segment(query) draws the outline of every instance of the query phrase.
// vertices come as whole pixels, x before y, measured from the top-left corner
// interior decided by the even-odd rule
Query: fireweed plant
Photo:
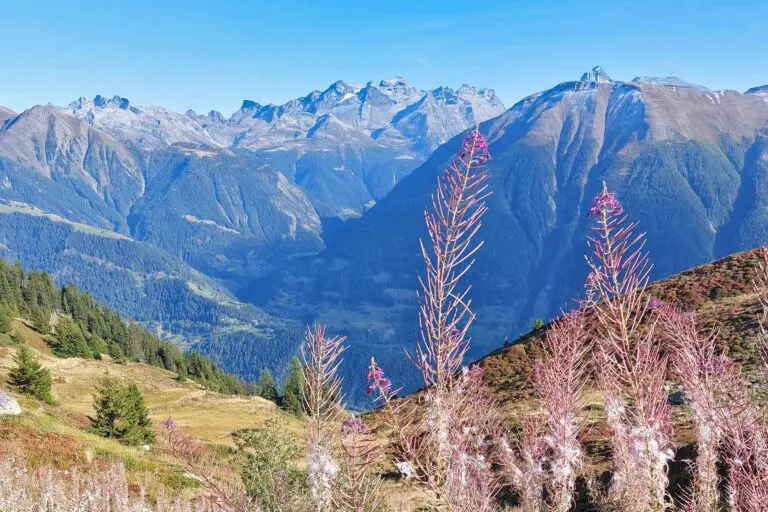
[[[697,458],[694,464],[694,480],[684,505],[685,510],[698,511],[719,511],[724,501],[730,510],[749,512],[763,510],[768,502],[768,446],[764,424],[738,365],[715,349],[715,333],[703,333],[697,325],[695,314],[681,312],[672,306],[664,305],[659,309],[664,319],[661,323],[669,349],[672,353],[671,363],[676,380],[682,384],[690,408],[696,435]],[[727,476],[724,487],[724,496],[719,493],[721,488],[717,465],[720,461],[725,463]]]
[[[434,510],[469,511],[493,510],[500,483],[492,468],[493,439],[497,439],[500,429],[500,419],[496,405],[484,387],[482,370],[478,367],[463,368],[463,362],[470,343],[468,331],[474,319],[471,309],[470,288],[463,279],[474,263],[474,256],[483,243],[476,240],[486,208],[485,200],[489,194],[485,166],[490,157],[487,144],[480,132],[474,129],[464,140],[462,147],[439,179],[430,209],[425,212],[427,242],[421,240],[421,250],[426,266],[425,275],[420,278],[419,309],[420,336],[415,352],[410,358],[423,377],[424,390],[416,397],[395,401],[391,383],[373,359],[368,372],[368,391],[382,407],[396,436],[396,456],[422,484],[427,496],[427,506]]]
[[[306,432],[308,481],[315,511],[326,511],[375,512],[386,509],[379,489],[380,479],[370,476],[370,467],[381,452],[380,444],[360,418],[348,417],[343,406],[342,383],[337,373],[345,350],[344,337],[326,337],[324,326],[318,325],[313,328],[307,328],[302,354],[304,376],[303,401],[308,417]]]
[[[595,371],[606,409],[608,425],[612,433],[613,460],[609,500],[622,510],[643,512],[663,510],[669,507],[667,492],[667,466],[672,456],[670,411],[665,386],[668,362],[657,339],[657,317],[652,314],[654,306],[645,292],[651,267],[644,249],[645,236],[632,234],[636,224],[629,222],[620,203],[604,184],[602,191],[595,199],[587,216],[595,222],[587,242],[591,252],[586,259],[591,271],[589,285],[594,294],[595,304],[592,309],[596,319]]]
[[[582,466],[584,456],[579,437],[583,428],[584,419],[581,413],[585,405],[585,390],[588,374],[588,353],[590,346],[587,341],[581,309],[563,315],[551,324],[541,345],[541,356],[535,361],[532,378],[535,389],[545,412],[545,423],[542,435],[546,448],[546,456],[537,459],[545,459],[548,467],[547,492],[551,509],[560,512],[567,512],[573,504],[576,477]],[[585,301],[581,307],[588,307],[589,303]]]

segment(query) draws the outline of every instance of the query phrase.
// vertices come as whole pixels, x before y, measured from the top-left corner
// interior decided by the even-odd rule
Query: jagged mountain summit
[[[400,77],[390,79],[358,85],[337,81],[323,91],[317,90],[281,105],[257,103],[251,100],[244,100],[240,109],[227,119],[220,112],[212,111],[205,115],[199,115],[192,111],[180,114],[161,107],[133,105],[128,99],[118,96],[106,98],[98,94],[92,101],[81,97],[63,110],[120,140],[132,142],[145,149],[156,149],[179,143],[255,149],[268,148],[315,138],[356,135],[362,140],[380,144],[388,143],[415,152],[428,152],[460,131],[497,115],[506,109],[492,89],[477,88],[464,84],[457,90],[447,87],[425,90],[417,89]],[[330,129],[331,124],[337,126],[337,130]]]
[[[177,144],[192,145],[216,152],[228,149],[241,149],[259,155],[296,183],[309,197],[320,216],[345,218],[358,215],[387,194],[398,181],[421,163],[438,146],[465,129],[502,113],[506,108],[492,90],[463,85],[457,90],[447,87],[425,90],[418,89],[400,77],[359,85],[337,81],[322,92],[317,90],[281,105],[264,104],[245,99],[240,109],[227,118],[215,110],[201,116],[192,111],[182,114],[160,107],[134,105],[126,98],[96,96],[92,101],[82,98],[71,103],[64,111],[120,141],[133,144],[145,150],[158,150]]]
[[[590,70],[584,73],[581,77],[580,81],[583,82],[606,83],[612,83],[612,81],[608,74],[600,66],[596,66]]]
[[[578,294],[587,272],[583,259],[588,231],[586,212],[604,180],[649,237],[648,245],[654,264],[654,279],[768,242],[768,205],[764,192],[768,187],[768,105],[759,95],[681,86],[677,80],[646,79],[626,82],[608,78],[607,72],[597,69],[585,73],[581,80],[569,81],[523,99],[505,113],[480,125],[490,145],[490,196],[481,234],[484,242],[472,274],[472,299],[477,316],[473,336],[476,357],[499,345],[505,337],[527,331],[535,318],[548,319]],[[265,309],[291,318],[310,311],[318,321],[330,323],[328,328],[370,342],[381,365],[396,364],[403,348],[415,340],[417,274],[423,269],[418,238],[425,236],[423,217],[439,174],[461,143],[460,135],[436,150],[426,163],[400,182],[390,194],[360,218],[349,222],[322,255],[289,268],[271,296],[255,295]],[[358,366],[365,364],[365,355],[352,346],[349,357]]]

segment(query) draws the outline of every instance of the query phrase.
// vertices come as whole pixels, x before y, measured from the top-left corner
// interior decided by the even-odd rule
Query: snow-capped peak
[[[120,96],[116,95],[111,98],[108,98],[101,95],[96,95],[92,101],[87,99],[86,97],[81,97],[69,104],[68,108],[73,111],[87,111],[95,108],[104,109],[116,109],[137,111],[136,107],[132,107],[129,100]]]
[[[599,66],[595,66],[589,71],[583,74],[580,80],[582,82],[607,83],[612,83],[612,81],[608,74]]]
[[[481,89],[465,84],[457,90],[444,86],[430,91],[417,89],[400,76],[361,85],[338,80],[322,91],[316,90],[280,105],[259,103],[252,100],[243,100],[241,107],[227,119],[215,110],[203,116],[190,109],[184,115],[161,107],[135,105],[121,96],[107,97],[99,95],[92,100],[83,97],[71,103],[64,111],[123,140],[129,140],[141,147],[149,149],[180,143],[225,147],[233,146],[252,149],[273,148],[308,140],[331,140],[324,145],[356,140],[363,144],[389,144],[404,148],[412,144],[426,151],[470,126],[504,112],[504,106],[491,89]]]

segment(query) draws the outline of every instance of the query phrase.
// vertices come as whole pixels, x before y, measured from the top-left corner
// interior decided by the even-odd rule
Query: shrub
[[[285,509],[290,503],[289,510],[297,510],[301,503],[308,504],[306,480],[306,474],[296,467],[295,462],[302,453],[291,436],[283,431],[276,420],[269,420],[264,427],[239,430],[233,433],[237,453],[242,456],[240,473],[246,493],[266,512],[278,512]]]
[[[51,385],[52,379],[49,371],[40,364],[38,358],[26,344],[22,344],[17,351],[14,357],[15,366],[12,367],[9,372],[9,382],[10,386],[21,392],[35,397],[49,404],[53,404],[54,402],[51,392]]]

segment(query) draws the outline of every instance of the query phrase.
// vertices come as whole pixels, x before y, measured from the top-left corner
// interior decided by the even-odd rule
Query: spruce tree
[[[301,362],[295,355],[291,362],[291,369],[288,377],[285,382],[282,399],[282,405],[283,409],[296,415],[301,416],[303,412],[302,397],[304,383],[304,379]]]
[[[131,445],[136,445],[154,442],[154,433],[151,427],[151,421],[141,393],[135,384],[125,386],[116,379],[106,376],[102,381],[94,398],[94,406],[96,413],[93,423],[93,431],[104,437],[114,438]]]
[[[270,370],[268,369],[264,369],[260,372],[259,376],[257,388],[259,396],[271,401],[276,401],[278,395],[278,391],[274,380]]]
[[[54,402],[51,393],[51,385],[52,381],[50,373],[47,369],[40,364],[38,358],[26,344],[22,344],[17,351],[14,357],[15,366],[12,367],[9,372],[9,382],[10,386],[21,392],[35,397],[47,403],[51,404]]]
[[[128,444],[133,445],[145,444],[154,442],[155,437],[151,421],[149,417],[149,411],[145,404],[144,398],[136,384],[130,384],[124,391],[124,396],[123,401],[124,407],[123,416],[127,427],[124,432],[123,441]]]

